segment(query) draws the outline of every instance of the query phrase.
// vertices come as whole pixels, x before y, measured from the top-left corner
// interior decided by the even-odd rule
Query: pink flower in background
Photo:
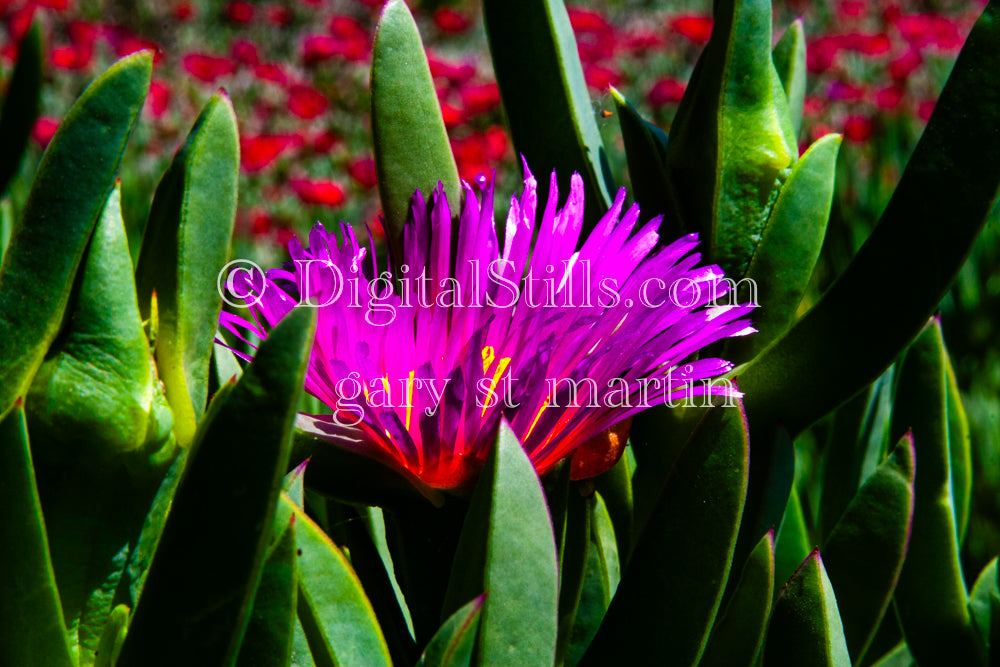
[[[146,107],[153,118],[160,118],[166,112],[169,106],[171,95],[171,90],[169,84],[165,81],[161,79],[153,79],[150,84],[149,94],[146,99]]]
[[[56,118],[47,116],[40,116],[34,124],[31,134],[32,140],[40,147],[45,148],[52,138],[59,126],[60,120]]]
[[[706,44],[711,36],[712,18],[709,16],[690,14],[692,15],[682,15],[673,17],[669,23],[669,29],[696,44]]]
[[[438,9],[434,12],[433,19],[435,24],[441,32],[450,33],[465,33],[471,26],[471,19],[463,13],[451,7],[444,6]]]
[[[359,185],[364,188],[374,188],[377,183],[376,169],[373,157],[360,157],[350,160],[347,166],[348,175]]]
[[[227,19],[236,24],[247,24],[252,22],[254,17],[254,7],[251,3],[243,1],[232,1],[226,6],[225,13]]]
[[[653,86],[647,94],[646,98],[649,104],[654,107],[660,107],[670,104],[677,104],[681,99],[685,90],[685,84],[673,78],[665,77],[656,81]]]
[[[255,136],[240,137],[240,149],[241,167],[243,171],[250,173],[256,173],[266,168],[278,160],[285,151],[298,143],[294,136],[282,135],[259,135]]]

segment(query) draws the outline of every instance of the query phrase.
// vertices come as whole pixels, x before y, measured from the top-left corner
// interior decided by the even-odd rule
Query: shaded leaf
[[[117,667],[196,664],[233,665],[250,615],[254,593],[262,572],[265,549],[271,534],[275,505],[288,461],[291,429],[312,340],[315,314],[305,309],[294,310],[272,330],[239,381],[203,422],[190,454],[143,587]]]
[[[584,227],[589,230],[608,209],[615,186],[586,85],[574,35],[564,3],[560,0],[483,0],[483,13],[493,66],[516,152],[522,155],[533,171],[541,176],[538,185],[538,202],[545,202],[549,188],[547,175],[554,170],[557,174],[559,191],[568,193],[571,174],[579,172],[585,187]]]
[[[764,635],[771,608],[775,578],[775,547],[773,531],[769,531],[756,546],[743,568],[741,575],[726,609],[718,618],[709,638],[704,655],[699,663],[699,667],[753,665],[763,643]]]
[[[641,663],[651,655],[660,655],[675,664],[695,664],[703,650],[728,577],[746,492],[749,448],[747,426],[742,408],[719,407],[709,409],[682,451],[639,538],[607,614],[581,664],[592,665]]]
[[[952,495],[948,435],[946,356],[939,322],[935,317],[908,350],[901,369],[893,417],[893,434],[911,429],[916,453],[915,501],[910,542],[895,594],[896,608],[907,643],[916,660],[925,665],[944,664],[982,665],[982,661],[967,604],[967,595],[960,561],[955,512]]]
[[[23,409],[18,403],[0,419],[0,504],[4,509],[0,514],[0,633],[0,663],[22,667],[73,667],[76,662],[70,650],[50,556],[44,521],[34,475]]]
[[[818,551],[814,551],[804,562],[781,591],[775,603],[767,636],[763,663],[765,667],[778,665],[822,667],[850,667],[851,663],[838,610],[836,598]]]
[[[0,155],[0,194],[4,193],[13,177],[17,174],[27,148],[33,127],[38,117],[42,82],[44,55],[39,23],[37,19],[17,46],[18,57],[6,91],[0,115],[0,141],[5,146]]]
[[[416,667],[468,667],[471,663],[481,612],[486,596],[483,594],[462,607],[449,617],[430,641],[422,654]]]
[[[890,603],[906,554],[913,514],[915,455],[912,437],[905,435],[886,460],[861,488],[831,533],[824,547],[824,562],[831,582],[836,593],[847,644],[852,661],[858,663],[867,650]]]
[[[996,621],[993,617],[993,605],[1000,601],[1000,572],[998,572],[998,558],[994,558],[983,570],[973,586],[969,601],[969,609],[983,645],[991,648],[991,627]],[[996,651],[995,647],[992,652]]]
[[[772,58],[783,88],[788,100],[788,112],[796,136],[800,134],[806,85],[806,40],[803,21],[799,17],[789,25],[773,49]]]

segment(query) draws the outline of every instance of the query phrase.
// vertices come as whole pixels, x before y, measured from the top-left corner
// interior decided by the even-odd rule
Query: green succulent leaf
[[[989,157],[1000,153],[1000,135],[984,132],[981,128],[994,126],[1000,112],[1000,86],[991,73],[1000,67],[1000,3],[990,2],[971,31],[924,132],[877,227],[840,278],[802,319],[738,373],[754,432],[782,421],[793,436],[879,376],[906,344],[916,336],[938,303],[965,259],[994,202],[1000,180],[1000,162]],[[906,299],[872,298],[872,285],[906,285]]]
[[[2,194],[18,171],[28,145],[32,129],[38,117],[43,74],[44,52],[39,22],[35,21],[18,45],[18,58],[9,82],[0,115],[0,141],[5,147],[0,156],[0,194]]]
[[[952,494],[958,532],[959,546],[963,544],[971,512],[973,472],[972,467],[972,452],[970,427],[951,360],[946,357],[947,403],[947,411]]]
[[[670,239],[680,236],[681,229],[676,228],[677,214],[672,209],[673,202],[668,195],[666,187],[668,179],[665,163],[666,137],[664,133],[642,117],[619,91],[611,86],[610,92],[616,106],[631,184],[631,191],[644,217],[649,218],[659,214],[666,217],[660,229],[661,236]]]
[[[831,582],[836,593],[847,644],[852,661],[857,665],[869,646],[888,607],[906,555],[913,515],[915,458],[913,439],[907,434],[897,445],[891,454],[861,488],[831,533],[824,548],[824,562]]]
[[[997,650],[991,640],[991,629],[997,622],[995,611],[1000,600],[1000,572],[998,566],[998,558],[994,558],[984,569],[973,586],[969,602],[969,609],[983,646],[991,649],[991,654]]]
[[[42,158],[20,220],[15,226],[0,271],[0,413],[6,412],[17,397],[23,395],[60,328],[79,265],[94,228],[113,187],[122,155],[148,90],[152,64],[150,52],[140,52],[118,61],[83,92],[61,123]]]
[[[810,533],[803,510],[801,500],[797,489],[794,485],[791,490],[785,512],[777,532],[775,548],[775,579],[778,583],[783,585],[813,549],[813,542],[810,538]]]
[[[775,603],[767,636],[763,663],[764,667],[783,666],[848,667],[852,664],[848,652],[835,594],[817,549],[802,564],[782,590]]]
[[[588,555],[591,539],[593,497],[587,498],[576,487],[569,488],[565,539],[559,550],[559,621],[556,664],[565,663],[572,637],[572,632],[584,585]]]
[[[874,667],[913,667],[915,663],[908,647],[905,642],[900,642],[888,653],[874,663]]]
[[[208,395],[208,373],[222,302],[216,279],[228,258],[236,210],[239,169],[239,146],[237,124],[232,104],[224,92],[219,92],[207,103],[156,189],[136,269],[136,280],[140,310],[144,319],[150,318],[152,294],[156,294],[158,329],[155,341],[156,360],[175,419],[175,434],[179,445],[188,446],[193,439],[197,423],[204,412]]]
[[[753,322],[758,331],[755,335],[728,339],[725,357],[737,363],[752,358],[791,325],[811,277],[822,247],[832,202],[837,158],[842,137],[832,134],[817,140],[797,162],[780,191],[744,279],[739,281],[732,292],[739,303],[747,303],[746,293],[741,293],[740,287],[745,281],[751,289],[751,301],[762,306],[753,312]]]
[[[558,187],[562,193],[568,192],[571,173],[578,172],[584,181],[586,207],[584,215],[584,228],[591,229],[611,205],[611,194],[616,190],[587,89],[575,39],[566,8],[562,0],[483,0],[483,12],[493,65],[515,149],[539,176],[538,201],[545,202],[549,188],[547,175],[554,170],[559,178]]]
[[[552,665],[556,654],[558,608],[558,561],[552,523],[538,475],[506,420],[501,423],[496,443],[479,477],[460,536],[445,601],[445,614],[455,609],[474,596],[487,592],[480,624],[477,664],[501,667],[507,665],[521,667]]]
[[[114,667],[118,658],[127,630],[130,609],[126,605],[122,604],[114,607],[109,616],[103,629],[95,656],[93,667]]]
[[[297,612],[314,664],[320,667],[337,665],[341,667],[375,667],[392,664],[388,647],[371,604],[357,576],[343,553],[313,520],[287,496],[282,495],[278,517],[294,513],[297,544],[299,551],[297,566],[299,578]]]
[[[896,610],[908,645],[916,660],[922,664],[960,664],[973,666],[983,663],[969,611],[965,584],[960,561],[956,516],[951,487],[947,387],[947,358],[939,321],[934,317],[908,349],[902,365],[893,416],[893,432],[912,430],[917,463],[912,530],[909,547],[895,593]]]
[[[422,654],[416,667],[470,667],[483,605],[487,594],[484,593],[461,608],[449,617],[430,641]]]
[[[371,68],[371,120],[379,194],[390,238],[390,246],[395,256],[400,257],[403,225],[409,212],[414,192],[418,190],[428,199],[440,182],[453,212],[458,210],[461,192],[457,168],[451,149],[424,49],[413,18],[404,0],[390,0],[384,7],[376,30]]]
[[[796,136],[800,134],[806,85],[806,40],[803,21],[800,17],[790,24],[772,51],[772,59],[788,101],[788,112]]]
[[[727,0],[715,2],[712,37],[699,59],[672,125],[666,155],[669,190],[685,230],[699,233],[708,250],[708,259],[721,265],[728,276],[743,276],[759,240],[785,170],[792,165],[799,152],[787,108],[788,102],[771,57],[771,0]]]
[[[0,641],[0,663],[22,667],[73,667],[77,664],[71,653],[49,551],[48,541],[34,473],[23,409],[18,403],[0,418],[0,504],[4,509],[0,516]]]
[[[617,557],[624,566],[630,550],[633,519],[633,501],[632,474],[635,466],[626,452],[612,468],[595,479],[595,486],[600,498],[599,504],[603,505],[614,531]]]
[[[25,403],[34,440],[45,449],[85,450],[100,458],[137,449],[151,439],[170,438],[170,423],[157,425],[157,418],[164,415],[154,408],[158,391],[153,363],[137,306],[131,263],[120,207],[120,190],[117,186],[111,194],[98,221],[83,262],[77,293],[68,306],[68,322],[35,376]]]
[[[3,197],[0,200],[0,260],[2,260],[9,242],[10,237],[14,222],[13,207],[9,198]]]
[[[768,531],[752,552],[743,569],[732,596],[723,613],[718,618],[708,641],[705,652],[698,667],[728,667],[753,665],[762,645],[772,602],[775,578],[775,545],[773,531]]]
[[[652,655],[664,656],[670,663],[695,664],[702,653],[728,578],[747,489],[749,446],[746,420],[742,407],[716,407],[709,410],[685,445],[641,533],[608,612],[581,665],[640,664]]]
[[[308,308],[291,311],[270,333],[237,384],[218,401],[199,428],[157,546],[117,667],[196,664],[233,665],[249,619],[256,588],[259,582],[283,475],[287,469],[291,430],[311,345],[315,316]]]
[[[297,588],[296,565],[296,535],[295,520],[293,516],[287,523],[278,541],[266,559],[253,603],[253,608],[244,638],[239,650],[237,667],[287,667],[291,658],[296,617],[296,594]]]

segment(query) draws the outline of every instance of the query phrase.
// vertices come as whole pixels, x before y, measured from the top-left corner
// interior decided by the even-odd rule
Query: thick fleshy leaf
[[[49,547],[33,469],[23,409],[18,403],[0,419],[0,505],[4,508],[0,515],[0,636],[0,664],[28,667],[73,667],[76,663],[70,651],[54,574],[49,555]]]
[[[144,318],[149,318],[151,297],[155,290],[157,300],[158,330],[155,341],[156,360],[175,419],[174,432],[181,447],[190,444],[207,402],[209,365],[222,302],[216,278],[227,262],[236,209],[239,168],[239,141],[235,115],[229,98],[221,91],[207,103],[157,188],[152,205],[136,269],[136,280],[140,310]]]
[[[143,51],[120,60],[86,89],[59,125],[39,165],[29,197],[11,237],[0,272],[0,413],[5,412],[25,390],[58,333],[79,265],[98,218],[114,186],[121,157],[148,90],[152,64],[151,54]]]
[[[639,538],[602,626],[581,663],[587,665],[640,664],[652,655],[663,656],[665,661],[678,664],[695,664],[704,649],[729,573],[747,489],[749,447],[747,425],[742,407],[717,407],[708,411],[682,451]]]
[[[821,250],[830,213],[837,159],[841,138],[835,134],[826,136],[815,142],[798,161],[781,189],[745,276],[746,284],[750,289],[749,295],[740,288],[744,280],[739,281],[735,288],[737,300],[741,303],[753,302],[762,305],[753,312],[753,323],[758,332],[754,335],[728,339],[724,357],[736,363],[752,358],[789,327],[794,320],[798,306],[808,285]]]
[[[806,85],[806,40],[803,22],[800,17],[791,23],[773,49],[772,58],[777,72],[788,100],[788,111],[796,137],[800,133]]]
[[[569,491],[566,521],[565,537],[559,549],[559,619],[556,664],[564,664],[570,647],[573,628],[584,584],[591,535],[593,496],[589,498],[583,496],[578,488],[571,487]]]
[[[994,558],[984,569],[973,586],[969,602],[969,609],[983,645],[991,648],[994,653],[997,649],[991,646],[991,628],[997,621],[994,617],[994,611],[1000,600],[1000,568],[998,568],[998,559]]]
[[[300,552],[297,563],[299,578],[297,612],[314,664],[324,667],[336,665],[342,667],[376,667],[392,664],[388,647],[371,604],[365,594],[360,581],[343,554],[318,525],[287,497],[283,495],[279,508],[279,518],[287,513],[295,514],[297,546]]]
[[[191,450],[119,658],[118,667],[197,664],[231,665],[236,659],[260,577],[282,478],[287,468],[291,430],[312,340],[315,313],[297,308],[272,330],[237,384],[218,402],[213,402],[213,411],[206,417]]]
[[[133,450],[145,444],[148,438],[165,444],[171,437],[170,413],[156,409],[157,385],[151,356],[137,306],[130,254],[120,211],[120,190],[116,187],[106,202],[83,261],[78,289],[69,306],[68,323],[46,356],[32,383],[25,406],[36,447],[49,451],[54,448],[87,452],[102,457]],[[163,417],[166,423],[158,424],[157,417]]]
[[[830,535],[823,550],[826,569],[837,596],[845,637],[852,661],[857,665],[869,646],[888,607],[905,558],[913,515],[915,455],[912,437],[906,435],[872,477],[863,485]]]
[[[296,614],[296,593],[297,589],[296,562],[295,520],[293,516],[288,522],[278,541],[265,561],[261,577],[253,602],[253,610],[239,652],[237,667],[287,667],[291,658]]]
[[[960,548],[963,543],[967,528],[971,509],[973,476],[970,426],[963,404],[954,369],[950,359],[946,357],[947,406],[952,495],[956,518],[956,524]]]
[[[680,229],[667,227],[677,221],[677,214],[670,208],[673,203],[666,190],[667,174],[665,165],[666,135],[641,116],[619,91],[612,87],[610,91],[616,106],[626,157],[631,185],[631,192],[645,217],[665,215],[666,224],[661,225],[660,232],[662,238],[675,238],[680,236]]]
[[[916,453],[915,502],[910,543],[895,594],[896,609],[908,645],[916,660],[923,664],[960,664],[974,666],[983,663],[967,604],[967,595],[960,560],[955,511],[951,489],[950,459],[948,435],[946,356],[939,320],[933,318],[907,352],[901,370],[893,416],[893,434],[911,429]]]
[[[773,531],[768,531],[751,554],[745,565],[726,609],[719,617],[711,634],[699,667],[723,667],[748,666],[753,664],[762,645],[772,602],[775,578],[775,547]]]
[[[97,651],[95,652],[94,667],[114,667],[126,634],[129,614],[130,610],[127,606],[122,604],[115,607],[109,616],[100,638]]]
[[[0,154],[0,195],[4,192],[13,177],[17,174],[30,138],[39,110],[44,54],[39,22],[36,21],[18,44],[18,58],[3,99],[0,115],[0,142],[5,148]]]
[[[9,242],[10,237],[14,222],[13,217],[13,207],[9,198],[0,198],[0,260],[2,260]]]
[[[440,181],[453,211],[459,209],[460,187],[456,163],[452,154],[427,60],[415,22],[404,0],[390,0],[383,8],[374,40],[370,86],[371,92],[371,120],[378,187],[382,208],[390,235],[390,246],[394,255],[400,258],[403,225],[409,212],[413,193],[418,190],[429,198]]]
[[[723,0],[714,4],[714,23],[710,41],[700,57],[673,122],[666,157],[670,193],[685,230],[700,233],[710,260],[720,264],[728,276],[741,277],[745,272],[776,197],[783,172],[793,164],[798,153],[785,93],[771,58],[771,0]]]
[[[462,607],[449,617],[430,641],[422,654],[416,667],[468,667],[471,663],[482,608],[487,594],[483,594]]]
[[[1000,3],[991,2],[971,31],[924,132],[877,227],[840,278],[801,320],[739,373],[741,391],[745,391],[747,410],[755,433],[781,420],[793,436],[879,376],[905,345],[917,335],[963,263],[994,202],[1000,180],[1000,161],[987,156],[1000,155],[1000,134],[982,132],[983,127],[993,127],[1000,116],[1000,85],[991,73],[1000,68]],[[906,299],[871,298],[873,285],[906,285]]]
[[[823,450],[821,499],[818,514],[818,534],[821,543],[827,538],[864,482],[874,473],[891,447],[889,435],[896,371],[892,365],[879,379],[868,388],[837,409]]]
[[[623,566],[630,552],[633,518],[633,504],[632,473],[635,467],[629,456],[623,455],[615,466],[595,479],[595,486],[605,507],[614,531],[617,555]]]
[[[446,597],[445,612],[449,613],[473,597],[488,591],[480,624],[477,665],[530,667],[553,664],[556,652],[558,606],[558,574],[557,555],[551,520],[537,473],[507,422],[502,419],[496,443],[480,475],[461,533]]]
[[[611,194],[616,190],[587,89],[574,35],[564,3],[560,0],[483,0],[483,13],[494,69],[516,152],[522,155],[535,173],[546,176],[553,170],[557,173],[560,193],[568,193],[571,174],[578,171],[586,187],[584,227],[592,228],[611,204]],[[539,178],[538,201],[546,201],[549,178]]]
[[[615,533],[610,514],[599,491],[595,496],[591,517],[590,545],[587,550],[587,560],[581,593],[572,629],[566,662],[567,666],[579,663],[597,632],[620,582],[621,568]]]
[[[900,642],[896,647],[879,659],[874,665],[874,667],[914,667],[915,663],[908,647],[905,642]]]
[[[766,640],[763,665],[767,667],[786,665],[793,667],[808,665],[812,667],[850,667],[851,663],[838,610],[836,598],[818,551],[813,551],[781,591],[775,603]]]
[[[787,506],[776,536],[775,553],[775,580],[778,584],[776,594],[784,584],[813,549],[813,545],[797,489],[793,486],[789,497]]]

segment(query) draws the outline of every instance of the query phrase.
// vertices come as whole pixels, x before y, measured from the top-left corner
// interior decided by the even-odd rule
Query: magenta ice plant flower
[[[733,368],[729,361],[697,357],[700,350],[720,339],[754,332],[746,316],[754,306],[732,300],[733,284],[716,265],[701,266],[694,233],[661,246],[656,217],[642,225],[637,205],[624,212],[624,189],[593,231],[581,239],[585,201],[582,180],[574,174],[567,201],[559,208],[555,173],[544,209],[538,211],[535,179],[526,167],[523,193],[512,198],[501,243],[494,222],[493,184],[481,178],[475,188],[466,182],[459,220],[453,225],[452,208],[440,186],[428,201],[418,192],[402,234],[401,255],[381,271],[372,245],[360,245],[349,225],[341,223],[342,241],[318,223],[310,233],[308,249],[295,238],[289,242],[291,262],[254,280],[245,277],[239,285],[251,314],[247,319],[224,312],[220,324],[251,347],[294,307],[318,307],[318,321],[304,389],[330,408],[326,414],[300,415],[297,424],[336,445],[367,454],[436,488],[452,489],[470,485],[486,458],[505,416],[540,475],[571,455],[573,478],[586,478],[612,466],[621,454],[630,417],[651,405],[672,404],[706,395],[739,396],[737,389],[721,376]]]

